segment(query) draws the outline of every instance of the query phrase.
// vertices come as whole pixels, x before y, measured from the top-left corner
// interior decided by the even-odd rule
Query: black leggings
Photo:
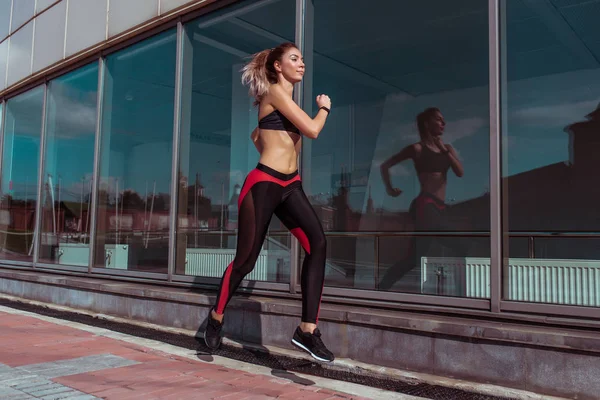
[[[223,276],[216,301],[215,310],[218,314],[222,314],[231,298],[245,276],[252,271],[260,252],[273,214],[297,237],[306,253],[302,269],[301,281],[302,297],[302,322],[317,324],[325,273],[326,239],[321,224],[302,188],[301,181],[297,171],[291,174],[283,174],[259,163],[256,168],[247,175],[238,200],[239,209],[237,247],[235,258],[227,268]]]
[[[459,256],[465,256],[468,252],[468,243],[464,240],[459,239],[455,237],[433,237],[426,236],[422,237],[412,237],[408,253],[397,263],[388,268],[388,269],[379,283],[379,289],[383,290],[387,290],[391,289],[393,285],[404,277],[409,272],[420,265],[422,256],[432,256],[431,250],[432,246],[435,242],[443,246],[454,250]],[[422,192],[418,197],[413,200],[410,206],[409,213],[414,223],[416,231],[444,231],[451,230],[446,220],[446,207],[445,203],[430,193]]]

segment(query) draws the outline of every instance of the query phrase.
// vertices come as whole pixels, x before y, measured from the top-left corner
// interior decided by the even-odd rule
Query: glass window
[[[41,236],[39,258],[41,262],[81,266],[88,266],[89,256],[90,207],[93,172],[95,130],[96,126],[98,68],[97,64],[92,64],[60,77],[50,82],[48,88],[46,110],[46,135],[43,179]]]
[[[3,140],[1,181],[0,216],[0,245],[1,257],[8,260],[27,261],[32,261],[38,187],[38,174],[40,139],[42,124],[42,110],[44,98],[44,89],[40,86],[9,100],[6,104],[5,126]]]
[[[502,150],[503,158],[503,192],[508,234],[511,239],[504,253],[508,260],[504,273],[504,299],[508,300],[573,305],[600,306],[600,177],[600,64],[600,36],[597,28],[600,12],[597,2],[554,1],[547,2],[502,2],[502,8],[506,26],[505,80],[502,85],[504,97]]]
[[[54,63],[62,59],[64,52],[64,43],[66,11],[66,2],[62,1],[36,18],[33,61],[33,72],[37,71]]]
[[[28,76],[31,70],[31,63],[33,40],[33,28],[34,22],[32,21],[15,33],[8,39],[9,43],[9,47],[7,81],[7,87]]]
[[[158,0],[129,0],[127,1],[111,1],[108,10],[108,35],[111,37],[128,29],[155,17],[158,12]]]
[[[237,223],[237,200],[246,175],[256,166],[259,156],[250,139],[250,134],[257,124],[257,111],[246,87],[241,84],[241,69],[251,54],[275,46],[284,41],[293,41],[295,29],[295,0],[282,0],[262,3],[244,2],[215,15],[188,23],[185,27],[184,42],[183,85],[178,202],[178,218],[176,266],[176,274],[220,277],[235,255]],[[247,278],[253,280],[289,282],[290,258],[290,239],[287,230],[277,221],[273,221],[254,270]]]
[[[12,11],[11,32],[15,31],[26,22],[34,16],[34,12],[35,0],[13,0]]]
[[[77,1],[70,1],[67,11],[66,46],[65,51],[65,56],[69,56],[106,39],[107,12],[108,6],[107,0],[79,0]]]
[[[0,0],[0,40],[3,40],[9,33],[10,24],[11,16],[11,6],[12,0]]]
[[[176,31],[172,29],[108,56],[105,63],[104,93],[102,115],[100,174],[98,194],[96,251],[94,266],[101,267],[163,273],[167,273],[172,155],[172,145],[176,51]]]
[[[476,263],[489,275],[489,157],[488,4],[477,0],[400,2],[391,0],[347,1],[343,7],[335,1],[315,0],[308,3],[305,56],[307,71],[304,83],[304,109],[312,116],[316,111],[315,97],[323,92],[331,97],[333,108],[324,129],[316,140],[303,140],[303,175],[304,187],[328,234],[328,257],[326,285],[473,297],[488,297],[464,290]],[[489,280],[485,280],[480,293],[489,292]],[[424,112],[420,131],[415,119]]]

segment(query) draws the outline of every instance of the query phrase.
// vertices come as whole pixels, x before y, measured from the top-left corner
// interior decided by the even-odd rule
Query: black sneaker
[[[321,339],[321,334],[318,328],[315,329],[313,333],[304,332],[298,327],[293,335],[292,344],[309,353],[314,358],[319,361],[326,362],[331,362],[334,360],[334,356],[332,352],[328,350]]]
[[[213,310],[209,311],[209,315],[206,328],[204,334],[204,339],[207,346],[212,350],[216,350],[220,346],[222,338],[221,331],[222,331],[223,323],[217,320],[212,317],[212,311]]]

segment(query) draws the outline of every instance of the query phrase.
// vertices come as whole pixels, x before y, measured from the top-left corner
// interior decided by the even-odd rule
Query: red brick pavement
[[[288,399],[323,400],[360,399],[349,395],[313,386],[305,386],[277,377],[251,374],[210,363],[179,357],[146,347],[100,336],[84,331],[31,317],[0,312],[0,363],[14,367],[109,353],[113,355],[140,362],[138,364],[60,377],[52,380],[58,383],[101,398],[112,399],[229,399],[233,400]]]

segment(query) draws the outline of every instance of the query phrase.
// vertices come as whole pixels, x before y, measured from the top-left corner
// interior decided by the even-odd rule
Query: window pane
[[[163,273],[167,272],[172,151],[176,49],[176,30],[170,30],[107,57],[104,84],[104,99],[102,121],[100,176],[98,198],[95,267],[101,267]]]
[[[188,23],[185,27],[182,114],[181,129],[176,274],[220,277],[235,256],[238,208],[237,202],[246,174],[256,166],[259,156],[250,139],[250,134],[257,124],[257,109],[253,107],[247,88],[242,85],[240,69],[248,60],[248,55],[294,39],[295,0],[281,0],[265,4],[245,2],[222,12],[230,17],[212,22],[215,15]],[[246,279],[289,282],[290,248],[289,234],[279,221],[273,221],[254,270]]]
[[[2,160],[2,170],[0,214],[0,248],[4,259],[23,261],[32,261],[36,203],[38,188],[38,174],[40,139],[42,120],[42,111],[44,96],[44,89],[40,86],[9,100],[6,104],[6,110]]]
[[[11,14],[11,6],[12,0],[0,0],[0,40],[4,39],[9,33]]]
[[[304,140],[303,159],[303,179],[305,189],[326,230],[353,237],[329,239],[330,266],[346,271],[344,280],[328,278],[325,285],[379,289],[385,279],[388,290],[407,290],[403,281],[409,277],[393,270],[400,265],[413,275],[423,276],[423,261],[436,255],[439,265],[465,265],[465,259],[477,255],[489,256],[489,240],[479,240],[472,233],[489,235],[489,156],[488,15],[487,3],[476,0],[403,2],[387,0],[345,2],[343,7],[333,1],[315,0],[306,5],[314,8],[314,20],[307,19],[308,39],[304,53],[306,65],[304,108],[311,116],[316,112],[315,96],[324,92],[332,98],[333,109],[318,140]],[[429,238],[409,237],[403,247],[383,246],[383,242],[394,241],[393,232],[416,232],[429,233]],[[451,144],[461,165],[452,166],[451,156],[440,153],[444,144]],[[416,122],[416,116],[432,106],[440,110],[432,111],[423,118],[422,140]],[[365,254],[363,248],[379,251],[366,264],[361,261]],[[377,232],[375,240],[372,235],[355,237],[358,232]],[[459,290],[444,290],[455,295],[469,296]],[[385,171],[390,173],[390,186],[386,187]],[[374,260],[387,260],[375,267]],[[439,147],[433,137],[442,137]]]
[[[108,10],[108,35],[111,37],[128,29],[146,21],[154,17],[158,14],[158,0],[130,0],[126,1],[111,1]]]
[[[512,239],[504,253],[508,260],[504,275],[504,298],[508,300],[592,306],[600,306],[600,206],[600,106],[600,35],[597,27],[600,11],[597,2],[519,2],[505,1],[503,5],[506,28],[506,66],[503,98],[505,102],[502,143],[505,210],[508,218],[508,232]]]
[[[34,12],[35,0],[13,0],[12,19],[11,28],[11,32],[15,31],[27,21],[34,16]]]
[[[9,38],[9,49],[7,81],[7,87],[28,76],[31,70],[31,63],[33,40],[33,27],[34,23],[30,22]]]
[[[48,88],[46,112],[46,143],[43,185],[42,229],[40,245],[40,261],[67,265],[88,266],[89,260],[89,237],[90,209],[95,137],[98,70],[97,64],[92,64],[51,81]]]
[[[375,280],[379,283],[378,290],[390,290],[413,293],[459,297],[484,298],[490,298],[490,267],[489,236],[482,234],[470,236],[448,236],[434,235],[414,235],[380,238],[378,243],[379,255],[375,271]],[[409,254],[415,252],[420,255],[415,268],[413,258],[398,257],[398,254]],[[355,279],[355,285],[362,283],[366,280],[358,275]],[[357,270],[357,274],[361,272],[366,275],[366,279],[370,279],[369,270],[363,271]]]
[[[107,0],[79,0],[77,1],[70,1],[67,11],[67,19],[66,42],[65,56],[70,56],[86,48],[104,40],[106,37],[107,12],[108,4]]]
[[[36,18],[36,23],[34,43],[33,68],[33,72],[37,71],[54,63],[62,59],[64,54],[65,23],[66,15],[66,2],[63,1],[45,12]]]

